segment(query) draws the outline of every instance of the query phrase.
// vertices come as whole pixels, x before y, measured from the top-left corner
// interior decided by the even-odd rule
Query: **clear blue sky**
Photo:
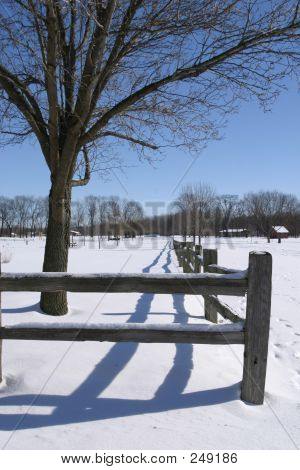
[[[89,194],[108,196],[112,194],[127,198],[131,198],[141,201],[170,201],[175,197],[182,185],[191,182],[203,181],[212,184],[219,194],[228,193],[243,195],[245,192],[263,189],[275,189],[296,194],[300,199],[300,187],[299,182],[300,166],[300,95],[297,90],[296,84],[292,84],[287,92],[283,92],[273,106],[271,112],[265,113],[261,110],[256,102],[244,103],[238,114],[229,117],[228,126],[222,131],[223,140],[210,143],[192,164],[195,157],[186,152],[171,149],[166,151],[163,161],[157,163],[155,169],[146,163],[139,162],[135,154],[128,149],[123,156],[125,164],[132,166],[126,169],[125,174],[115,170],[109,181],[103,181],[96,174],[86,188],[74,188],[73,199],[80,199]],[[11,196],[22,194],[44,196],[48,194],[50,182],[48,171],[37,145],[24,144],[20,146],[8,147],[0,150],[0,195]]]

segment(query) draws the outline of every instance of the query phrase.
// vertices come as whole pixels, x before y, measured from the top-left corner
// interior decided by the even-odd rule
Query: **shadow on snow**
[[[43,311],[41,310],[39,302],[32,305],[27,306],[23,307],[15,308],[3,308],[2,311],[3,314],[17,314],[31,312],[36,312],[40,314],[44,314],[45,315]]]
[[[189,344],[176,344],[176,351],[172,366],[165,378],[152,399],[145,400],[114,398],[103,398],[99,397],[125,367],[133,357],[138,348],[138,343],[116,343],[96,366],[92,372],[82,384],[69,396],[50,395],[42,394],[38,396],[31,394],[13,395],[0,398],[0,406],[29,406],[29,414],[31,407],[42,406],[56,407],[50,415],[26,414],[0,414],[0,430],[26,429],[100,420],[195,407],[215,405],[239,399],[240,383],[226,387],[189,393],[183,393],[188,383],[193,367],[193,346]],[[127,322],[135,322],[144,323],[151,309],[151,305],[154,298],[154,294],[142,294],[137,302],[135,310]],[[173,294],[174,322],[187,323],[190,316],[186,311],[184,305],[184,295]],[[171,263],[171,250],[167,244],[151,264],[144,268],[142,272],[147,273],[156,266],[167,249],[166,263],[161,267],[165,273],[171,272],[169,267]],[[22,309],[14,309],[14,313],[25,311],[30,307],[26,307]]]

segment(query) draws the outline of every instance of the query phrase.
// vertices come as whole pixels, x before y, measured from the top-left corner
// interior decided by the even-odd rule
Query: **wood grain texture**
[[[239,273],[245,275],[246,278],[246,272],[241,270],[233,269],[220,266],[216,264],[212,264],[207,266],[206,272],[222,274],[237,274]]]
[[[212,305],[217,313],[219,313],[222,317],[227,319],[234,323],[241,322],[245,321],[244,320],[244,319],[238,316],[231,307],[230,307],[215,296],[206,296],[206,301],[208,304],[212,304]]]
[[[204,310],[205,318],[209,321],[213,323],[218,323],[218,313],[216,309],[214,304],[211,302],[209,302],[208,296],[204,296]],[[203,252],[203,268],[204,272],[208,272],[209,265],[213,264],[217,265],[218,253],[216,249],[204,249]]]
[[[3,274],[0,278],[0,290],[5,291],[23,291],[46,292],[66,291],[75,292],[97,292],[124,293],[128,292],[172,294],[175,293],[208,295],[212,294],[244,296],[247,288],[247,279],[235,279],[233,275],[225,276],[210,274],[163,274],[159,275],[151,274],[89,274],[85,275],[79,274],[53,273],[33,273],[31,274]]]
[[[198,331],[181,327],[177,329],[162,327],[162,329],[153,328],[149,325],[130,326],[121,324],[117,327],[109,328],[105,325],[101,325],[97,328],[58,328],[36,328],[4,327],[0,328],[0,338],[7,340],[31,340],[54,341],[87,341],[128,342],[151,343],[177,343],[225,345],[230,344],[244,344],[244,332],[235,330],[222,332],[223,331]]]
[[[265,383],[267,363],[271,305],[272,269],[272,258],[270,253],[264,252],[252,252],[249,256],[249,267],[248,280],[249,284],[247,300],[245,331],[245,342],[244,363],[241,396],[242,400],[255,404],[262,404],[264,400]]]

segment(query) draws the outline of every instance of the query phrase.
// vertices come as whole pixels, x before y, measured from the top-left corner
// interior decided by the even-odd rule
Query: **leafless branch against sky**
[[[113,169],[114,165],[108,156],[114,145],[129,144],[143,157],[165,145],[184,146],[187,150],[203,148],[210,140],[218,138],[218,132],[229,114],[235,111],[241,101],[254,97],[267,108],[279,92],[287,76],[299,74],[300,26],[299,0],[226,0],[219,2],[212,0],[83,0],[66,2],[62,0],[3,0],[0,4],[0,137],[3,143],[21,142],[29,136],[37,141],[50,174],[49,218],[43,271],[66,271],[68,260],[68,236],[70,224],[72,187],[89,184],[93,160]],[[67,301],[62,294],[43,293],[41,300],[43,312],[67,313]]]

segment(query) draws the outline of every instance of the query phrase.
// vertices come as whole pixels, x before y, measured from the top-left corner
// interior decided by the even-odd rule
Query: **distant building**
[[[71,236],[80,236],[81,234],[81,233],[77,231],[71,230],[70,233]]]
[[[283,226],[273,226],[271,231],[270,238],[275,239],[285,239],[289,237],[289,232],[287,228]]]
[[[230,229],[221,230],[219,231],[219,235],[223,237],[248,237],[249,233],[249,232],[247,229],[243,228],[228,228]]]
[[[77,246],[77,242],[74,241],[74,237],[78,237],[82,234],[79,232],[74,230],[70,230],[70,237],[69,246],[71,247],[75,247]]]

